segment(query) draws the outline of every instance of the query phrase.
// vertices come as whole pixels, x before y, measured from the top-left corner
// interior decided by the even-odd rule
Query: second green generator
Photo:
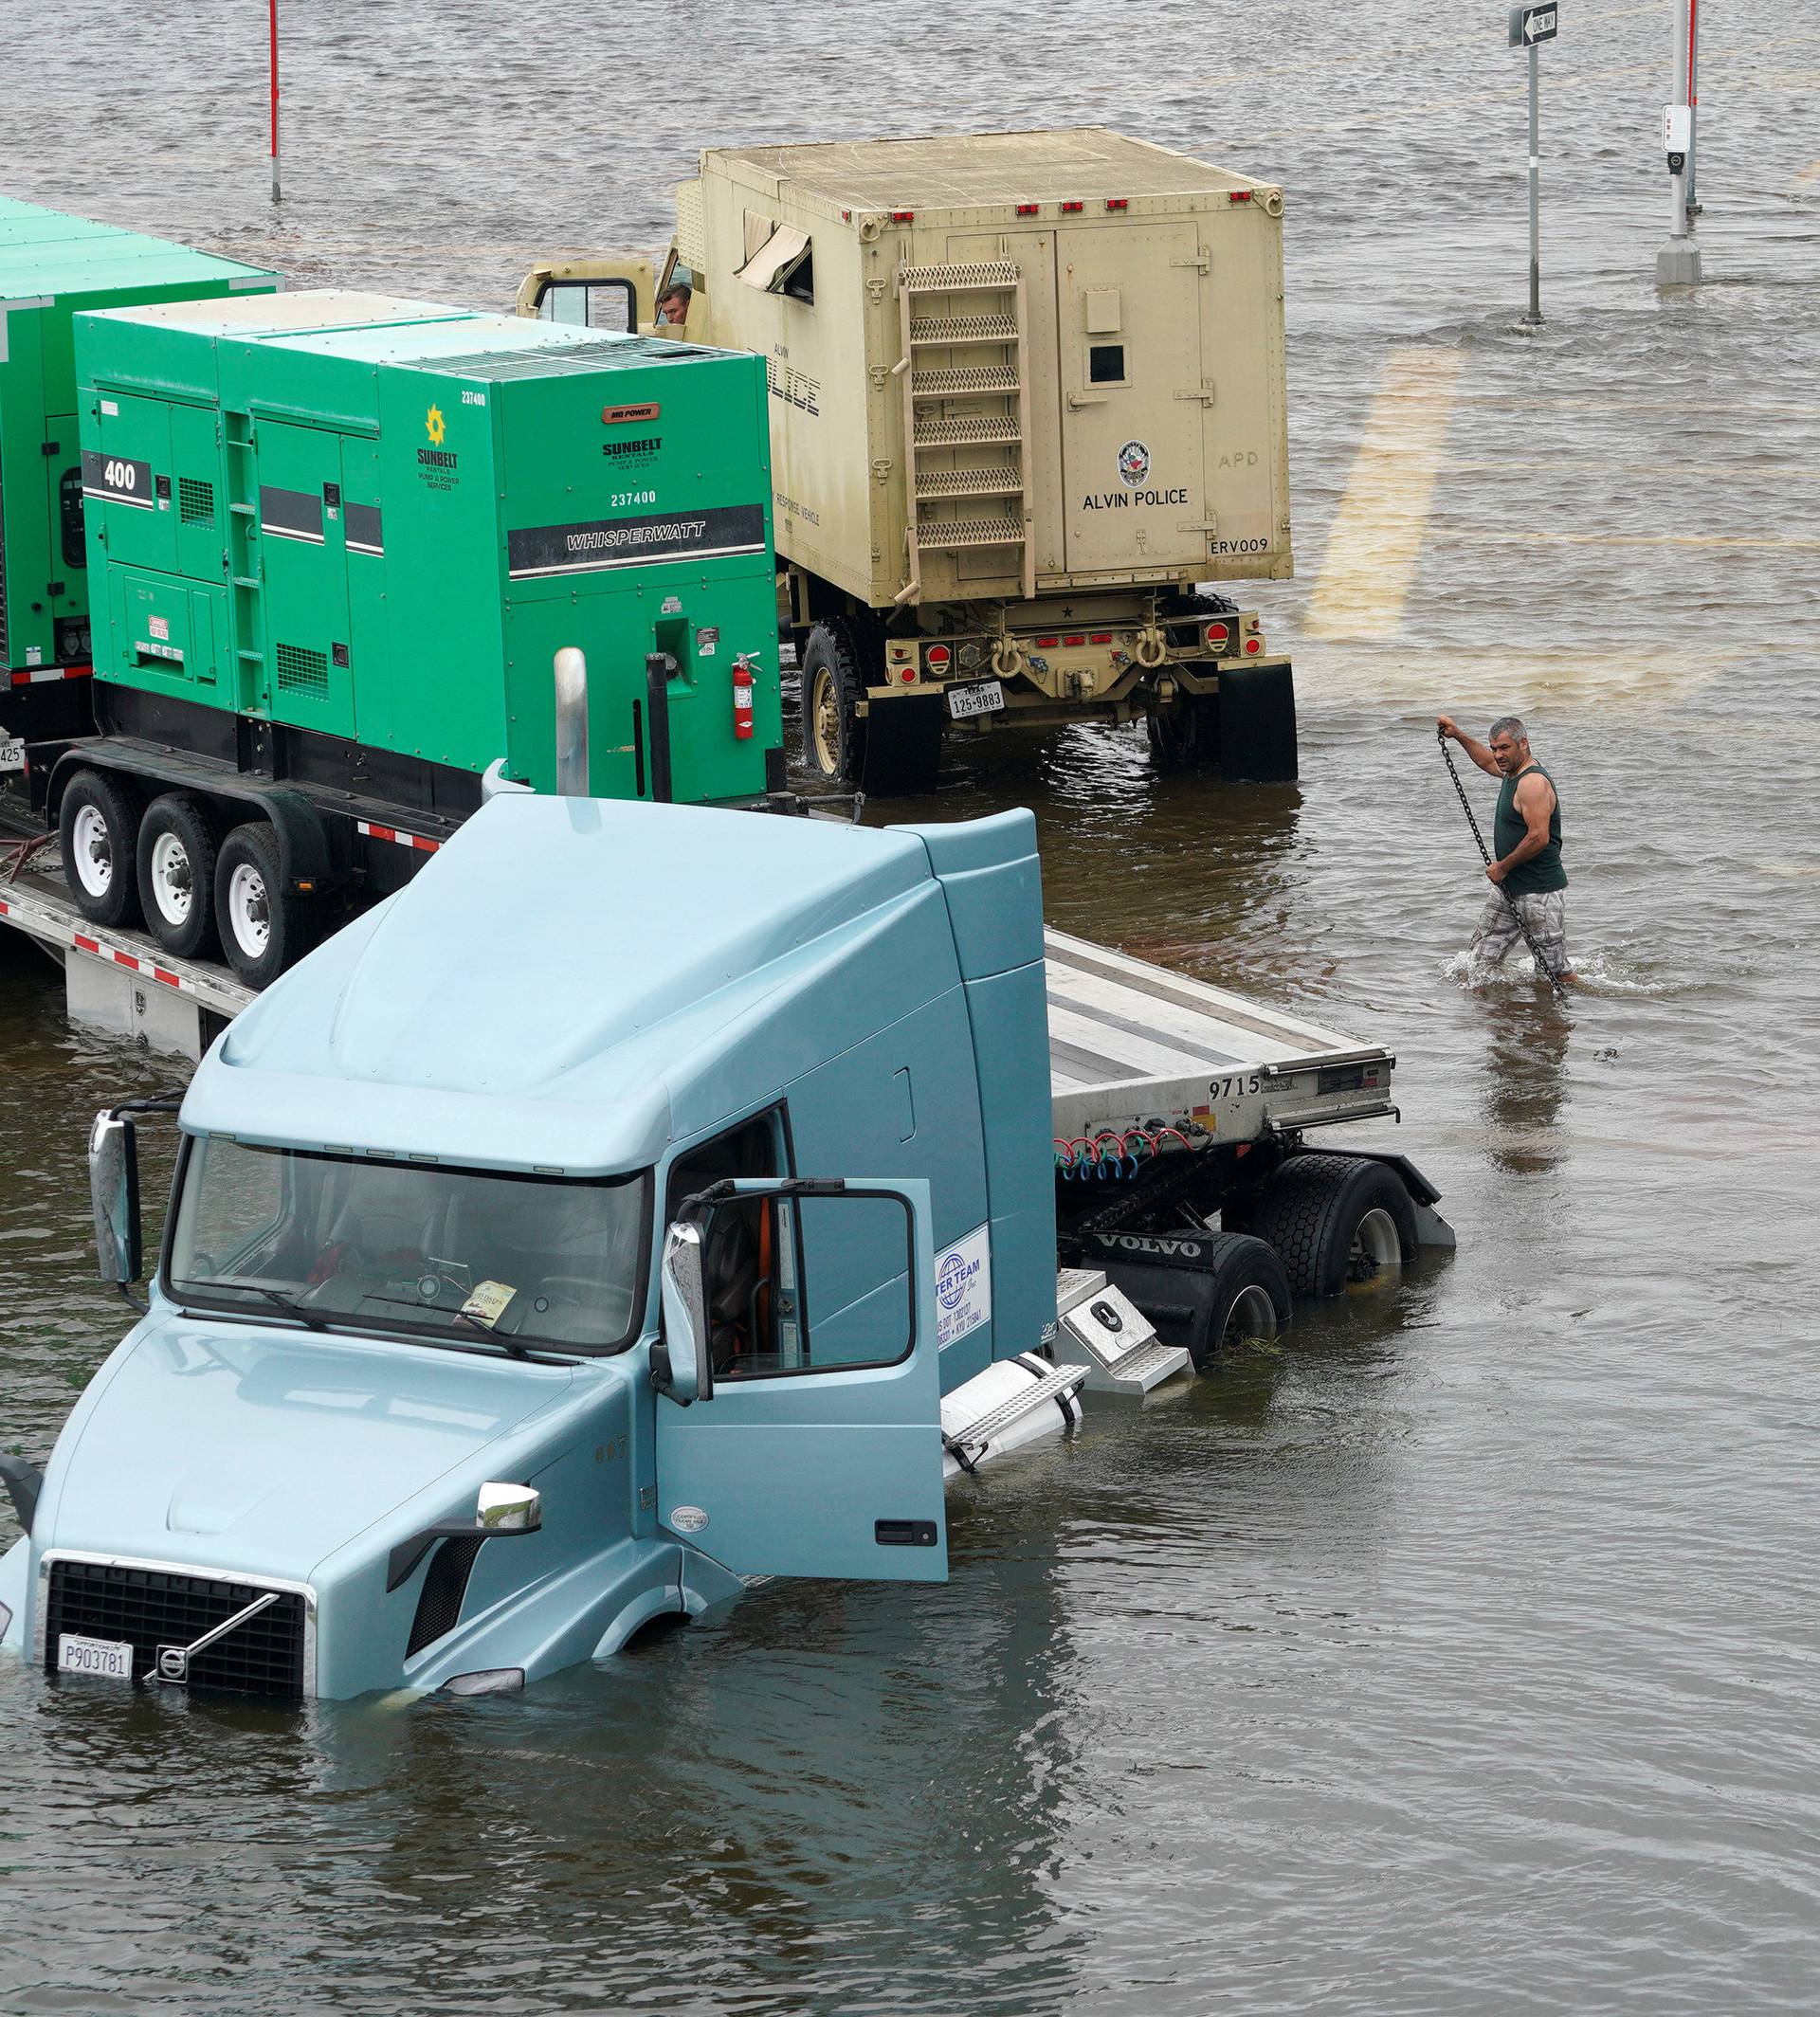
[[[556,778],[552,660],[566,645],[581,649],[589,668],[592,793],[615,798],[655,795],[648,662],[665,659],[671,796],[689,802],[738,801],[784,785],[763,363],[755,357],[348,292],[318,291],[251,300],[163,305],[81,318],[77,338],[85,496],[96,587],[96,680],[113,689],[106,726],[166,737],[191,709],[241,718],[286,736],[282,771],[306,776],[417,764],[476,776],[502,758],[506,776],[549,790]]]

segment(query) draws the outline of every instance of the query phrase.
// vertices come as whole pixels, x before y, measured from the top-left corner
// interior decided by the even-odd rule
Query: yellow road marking
[[[1407,347],[1392,351],[1385,363],[1328,542],[1303,629],[1314,638],[1389,638],[1395,635],[1418,563],[1445,450],[1447,429],[1464,359],[1457,351]]]
[[[1820,539],[1688,534],[1632,535],[1611,533],[1576,533],[1550,530],[1454,529],[1441,527],[1430,534],[1434,539],[1483,543],[1556,544],[1638,548],[1667,547],[1703,549],[1708,548],[1820,552]]]

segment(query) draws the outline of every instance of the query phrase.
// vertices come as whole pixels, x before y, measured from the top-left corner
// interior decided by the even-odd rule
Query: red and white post
[[[268,0],[269,40],[269,100],[271,199],[276,205],[281,198],[279,118],[279,71],[278,0]]]

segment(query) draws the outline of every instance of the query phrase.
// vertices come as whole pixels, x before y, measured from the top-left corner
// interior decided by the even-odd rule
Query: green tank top
[[[1548,844],[1537,854],[1508,873],[1502,886],[1514,895],[1540,893],[1564,889],[1569,881],[1561,861],[1561,827],[1558,790],[1550,818]],[[1515,804],[1517,788],[1522,776],[1538,773],[1553,787],[1553,779],[1540,765],[1533,762],[1520,774],[1503,779],[1495,817],[1492,853],[1494,860],[1502,860],[1522,841],[1528,829]]]

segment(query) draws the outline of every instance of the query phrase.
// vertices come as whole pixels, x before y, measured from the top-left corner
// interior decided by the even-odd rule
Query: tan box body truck
[[[703,151],[699,177],[679,188],[676,237],[664,263],[608,257],[542,263],[523,282],[521,314],[750,350],[767,358],[777,548],[800,664],[806,751],[823,772],[886,793],[933,790],[942,735],[1078,719],[1145,720],[1159,762],[1217,763],[1234,777],[1293,777],[1297,759],[1290,664],[1267,654],[1258,617],[1200,585],[1287,577],[1292,572],[1284,376],[1281,190],[1102,128]]]

